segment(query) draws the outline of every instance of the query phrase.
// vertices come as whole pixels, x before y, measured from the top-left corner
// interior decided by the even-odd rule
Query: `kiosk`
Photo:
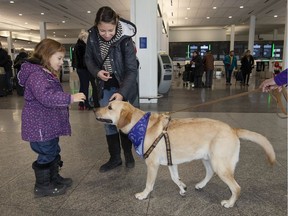
[[[159,53],[158,56],[158,93],[163,94],[167,93],[169,91],[171,84],[172,80],[173,68],[173,64],[171,59],[168,54],[163,53]]]

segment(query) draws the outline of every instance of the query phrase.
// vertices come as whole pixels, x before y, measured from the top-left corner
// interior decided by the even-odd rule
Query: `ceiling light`
[[[188,18],[189,17],[185,17],[186,21]]]
[[[90,12],[92,11],[87,11],[88,14],[92,13]]]
[[[230,19],[233,17],[231,16],[227,17]]]
[[[25,22],[26,25],[29,23]]]
[[[19,15],[20,16],[22,16],[21,12]]]
[[[11,5],[12,4],[16,3],[14,1],[10,1]]]
[[[64,19],[62,22],[63,23],[65,23]]]
[[[53,34],[56,34],[56,32],[53,32]]]
[[[190,10],[190,7],[188,7],[187,10]]]
[[[218,8],[214,6],[213,9],[217,9]]]
[[[64,35],[65,38],[67,35]]]
[[[243,9],[244,7],[245,6],[240,6],[240,9]]]
[[[44,15],[43,11],[41,14],[42,15]]]
[[[210,19],[209,15],[208,17],[205,18]]]
[[[278,16],[279,15],[274,15],[274,18],[277,18]]]

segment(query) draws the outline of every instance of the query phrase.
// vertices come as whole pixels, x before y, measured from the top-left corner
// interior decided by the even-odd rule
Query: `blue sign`
[[[141,37],[139,38],[140,44],[139,42],[140,46],[140,49],[147,49],[147,37]]]

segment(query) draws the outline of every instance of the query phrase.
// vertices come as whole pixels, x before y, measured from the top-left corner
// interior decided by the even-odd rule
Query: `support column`
[[[248,48],[251,52],[252,56],[253,54],[254,49],[253,47],[254,45],[255,31],[256,16],[255,15],[251,15],[250,20],[249,33]]]
[[[12,39],[13,41],[12,37],[12,33],[13,32],[9,31],[9,36],[8,34],[7,41],[8,53],[11,57],[12,60],[14,60],[14,53],[13,44]]]
[[[46,38],[47,38],[46,31],[46,22],[41,22],[39,23],[40,29],[40,40],[42,40]]]
[[[235,35],[235,26],[234,23],[231,27],[230,40],[230,50],[234,50]]]
[[[278,31],[279,30],[275,29],[273,31],[273,40],[276,41],[277,39]]]
[[[137,49],[137,55],[139,59],[140,63],[139,74],[139,89],[140,103],[158,103],[157,95],[158,97],[158,87],[157,50],[157,0],[130,0],[131,6],[130,12],[131,20],[137,27],[137,33],[135,37],[135,42]]]

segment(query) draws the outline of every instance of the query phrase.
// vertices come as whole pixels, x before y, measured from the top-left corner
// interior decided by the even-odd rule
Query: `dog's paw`
[[[179,192],[181,196],[185,196],[186,194],[186,189],[185,191],[181,191],[181,189]]]
[[[232,204],[228,201],[230,200],[222,200],[221,203],[222,206],[226,208],[230,208],[234,206],[234,204]]]
[[[135,196],[136,199],[141,200],[147,199],[148,195],[147,195],[143,192],[139,193],[136,193]]]
[[[206,186],[200,183],[199,183],[195,185],[195,189],[197,190],[201,190]]]

